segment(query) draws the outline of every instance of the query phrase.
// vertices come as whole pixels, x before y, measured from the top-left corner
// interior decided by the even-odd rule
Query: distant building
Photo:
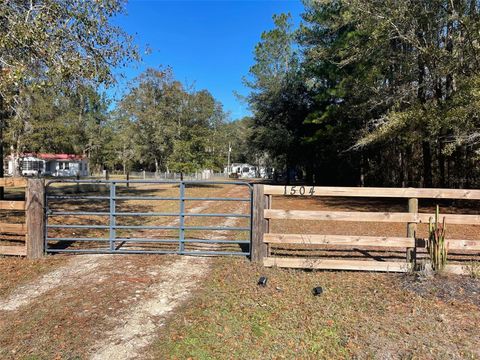
[[[7,159],[8,161],[7,174],[12,175],[14,174],[15,167],[18,167],[20,174],[24,176],[35,176],[39,175],[46,176],[57,176],[61,177],[66,176],[89,176],[89,167],[88,160],[85,156],[70,154],[52,154],[40,153],[38,154],[32,153],[22,154],[17,158],[15,160],[11,154]]]
[[[249,164],[241,163],[232,163],[229,169],[225,167],[224,172],[227,173],[230,177],[243,178],[256,178],[257,176],[257,171],[256,167]]]
[[[228,174],[228,177],[233,178],[251,178],[249,179],[257,178],[271,179],[273,176],[274,169],[266,167],[257,167],[249,164],[243,163],[231,163],[230,168],[226,167],[224,169],[224,173]]]

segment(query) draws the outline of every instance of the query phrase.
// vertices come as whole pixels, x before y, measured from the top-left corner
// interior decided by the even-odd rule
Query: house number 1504
[[[284,186],[284,195],[293,195],[308,196],[312,196],[316,193],[314,187],[296,186]]]

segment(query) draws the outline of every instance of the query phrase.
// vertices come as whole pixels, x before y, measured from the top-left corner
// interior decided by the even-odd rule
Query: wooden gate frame
[[[30,259],[36,259],[41,258],[44,254],[44,228],[45,230],[44,217],[45,189],[43,179],[7,178],[0,178],[0,187],[25,187],[25,201],[20,201],[0,200],[0,210],[4,210],[25,211],[25,223],[21,224],[4,223],[0,223],[0,232],[13,233],[19,235],[25,235],[25,245],[13,246],[0,246],[0,255],[26,256]]]

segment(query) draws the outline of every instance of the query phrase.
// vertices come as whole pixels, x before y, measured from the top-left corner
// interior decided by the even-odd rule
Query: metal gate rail
[[[253,189],[250,184],[243,182],[217,181],[204,181],[148,180],[78,180],[62,179],[48,181],[46,185],[45,218],[45,250],[49,253],[71,252],[78,253],[142,253],[198,255],[233,255],[250,256],[252,236],[252,221]],[[179,197],[143,196],[119,196],[116,192],[118,184],[171,184],[179,186]],[[185,197],[186,185],[226,185],[245,186],[248,190],[248,197],[231,198],[227,197]],[[199,213],[185,212],[185,201],[249,202],[248,214],[230,213]],[[117,212],[117,201],[124,200],[172,201],[179,200],[179,212]],[[51,195],[50,190],[53,184],[63,184],[83,184],[104,185],[109,187],[109,196],[72,195]],[[58,200],[70,200],[109,201],[109,211],[54,211],[49,208],[49,204]],[[185,217],[248,218],[248,226],[185,226]],[[178,216],[179,222],[178,226],[170,225],[116,225],[116,219],[121,216],[136,217],[134,216],[153,217]],[[241,240],[231,239],[190,239],[185,237],[185,231],[190,230],[221,231],[249,231],[249,238]],[[117,237],[116,229],[159,230],[178,230],[178,239],[165,239]],[[49,224],[49,219],[55,216],[103,216],[108,217],[109,221],[108,225],[62,224]],[[49,237],[49,229],[91,229],[108,230],[109,234],[108,238],[90,237]],[[189,243],[224,244],[236,244],[249,246],[247,251],[191,251],[185,250],[185,244]],[[129,250],[120,248],[127,243],[148,243],[171,244],[178,243],[178,250],[147,250],[137,249]],[[69,243],[80,242],[105,242],[109,246],[104,248],[86,249],[69,248],[63,249],[56,248],[49,246],[52,241]]]

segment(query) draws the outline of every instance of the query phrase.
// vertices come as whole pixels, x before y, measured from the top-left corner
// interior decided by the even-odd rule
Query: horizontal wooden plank
[[[409,271],[409,265],[405,262],[388,262],[372,261],[350,260],[315,259],[290,258],[279,257],[268,257],[264,259],[264,266],[269,267],[278,266],[276,267],[307,269],[332,270],[374,271],[389,272],[405,272]],[[469,275],[469,270],[468,265],[456,264],[447,264],[445,271],[446,273],[460,275]]]
[[[397,247],[406,248],[415,246],[415,242],[414,238],[400,237],[361,236],[335,235],[302,234],[286,234],[266,233],[264,236],[264,242],[272,244],[284,244],[307,245],[328,245],[356,247],[368,246],[377,247]]]
[[[13,178],[9,177],[11,178],[6,177],[8,178],[0,178],[0,187],[26,187],[27,185],[27,179],[23,178],[17,178],[19,177]]]
[[[26,256],[26,246],[0,246],[0,255],[4,255],[21,256]]]
[[[443,273],[457,275],[470,275],[471,271],[469,267],[469,264],[460,264],[456,263],[458,264],[447,264],[443,271]]]
[[[264,191],[265,195],[321,196],[346,197],[365,197],[388,198],[424,198],[447,199],[459,199],[480,200],[480,190],[460,189],[445,189],[423,188],[390,188],[368,187],[348,187],[298,186],[264,185]]]
[[[418,219],[415,214],[411,213],[367,212],[351,212],[329,211],[316,211],[294,210],[266,209],[264,215],[266,219],[282,219],[305,220],[323,220],[327,221],[331,220],[338,221],[348,221],[371,222],[416,222]]]
[[[480,225],[480,215],[456,214],[444,214],[440,213],[440,221],[443,221],[444,216],[447,226],[450,224],[463,224],[476,225]],[[428,223],[430,218],[434,218],[434,214],[419,213],[417,218],[417,222],[422,223]]]
[[[447,246],[449,250],[457,250],[476,251],[480,251],[480,240],[465,240],[453,239],[449,239],[445,242],[447,242]]]
[[[417,214],[413,213],[387,212],[357,212],[335,211],[318,211],[296,210],[266,209],[264,215],[266,219],[280,219],[303,220],[343,221],[364,222],[403,222],[428,223],[430,218],[434,218],[434,214],[422,213]],[[441,218],[445,217],[447,224],[461,224],[480,225],[480,215],[452,214],[443,214]]]
[[[289,234],[267,233],[264,236],[264,242],[272,244],[305,245],[330,245],[337,246],[360,247],[364,246],[375,247],[389,247],[387,248],[397,247],[406,248],[415,246],[415,240],[411,238],[403,237],[360,236],[340,235],[301,234]],[[450,250],[480,251],[480,240],[448,239],[447,243]]]
[[[1,200],[0,203],[0,210],[25,210],[25,201],[11,201]]]
[[[445,267],[444,272],[451,274],[460,275],[468,275],[469,273],[468,266],[457,264],[447,264],[446,269]]]
[[[372,261],[350,260],[317,259],[294,258],[277,257],[268,257],[264,259],[264,266],[269,267],[273,266],[290,268],[311,269],[336,270],[372,271],[393,272],[407,272],[409,269],[409,265],[405,262],[388,262]]]
[[[4,223],[0,223],[0,233],[10,233],[24,235],[26,234],[26,225],[24,224],[16,224]]]

